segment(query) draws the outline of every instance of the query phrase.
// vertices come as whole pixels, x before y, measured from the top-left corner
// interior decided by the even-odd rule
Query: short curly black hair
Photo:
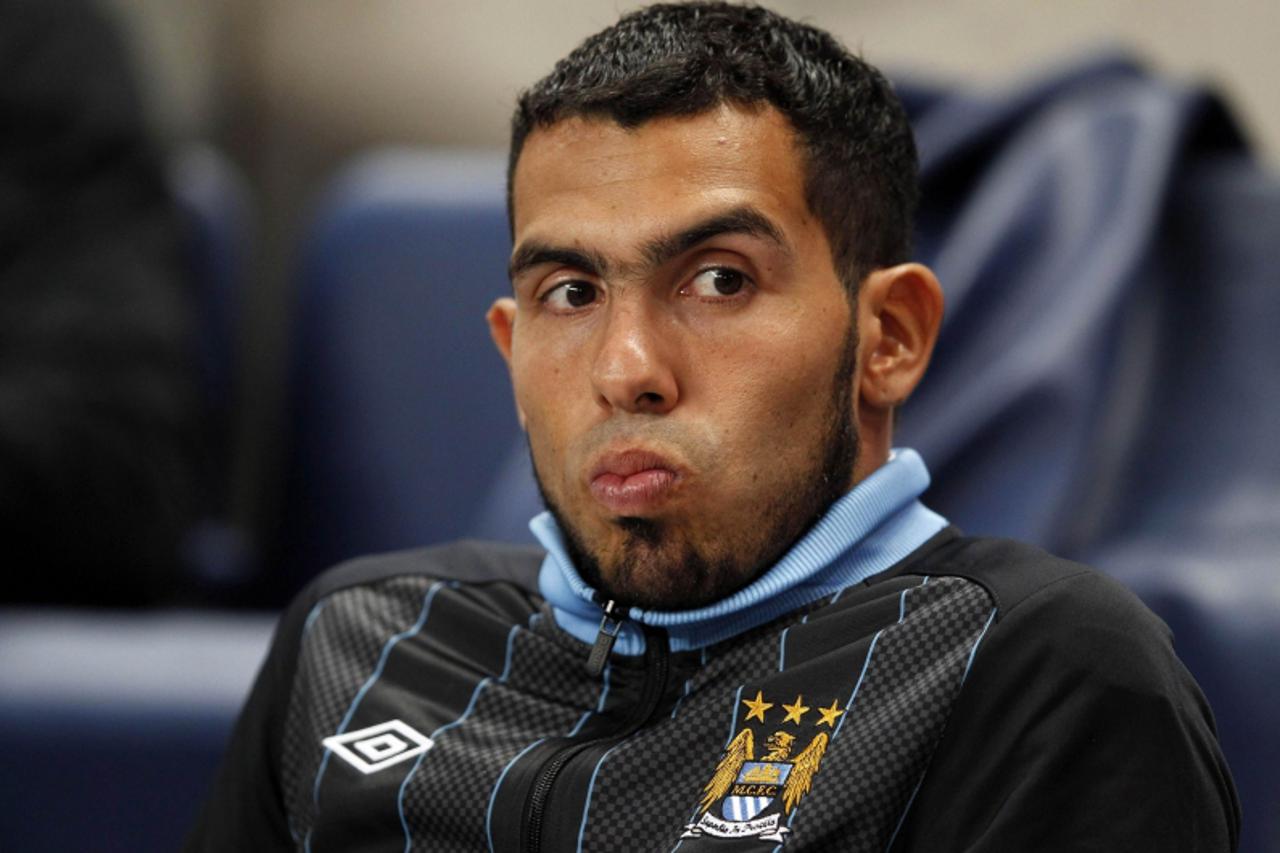
[[[887,80],[873,67],[846,50],[831,34],[757,6],[712,2],[655,4],[622,17],[616,24],[586,39],[545,77],[519,96],[513,120],[508,169],[508,212],[512,210],[512,179],[524,142],[532,131],[571,117],[604,117],[630,129],[658,117],[700,114],[721,104],[771,105],[790,121],[805,151],[806,202],[823,226],[832,248],[834,267],[851,294],[868,271],[908,260],[919,184],[916,146],[904,110]]]

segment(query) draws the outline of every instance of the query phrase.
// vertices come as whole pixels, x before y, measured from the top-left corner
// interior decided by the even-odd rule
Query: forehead
[[[568,234],[585,243],[632,242],[647,234],[733,206],[752,205],[786,229],[806,227],[810,219],[804,197],[804,169],[796,136],[788,120],[771,107],[749,109],[725,105],[695,116],[658,118],[628,130],[608,119],[574,117],[534,131],[527,139],[513,177],[513,225],[516,245],[526,238],[563,240]]]

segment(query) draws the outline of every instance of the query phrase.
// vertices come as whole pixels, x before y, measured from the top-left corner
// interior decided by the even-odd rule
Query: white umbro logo
[[[356,731],[324,738],[322,744],[349,764],[367,775],[373,773],[423,753],[433,746],[433,740],[397,719]]]

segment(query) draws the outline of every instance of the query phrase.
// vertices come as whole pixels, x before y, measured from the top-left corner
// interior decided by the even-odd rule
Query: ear
[[[942,290],[933,272],[922,264],[908,263],[873,271],[863,280],[859,301],[862,366],[859,390],[863,405],[879,409],[892,410],[904,402],[924,375],[940,329],[944,306]]]
[[[485,316],[493,342],[506,363],[511,376],[514,390],[514,371],[512,367],[512,347],[517,311],[516,303],[513,298],[506,297],[495,300]],[[517,414],[521,428],[525,428],[526,418],[517,398],[516,405]]]

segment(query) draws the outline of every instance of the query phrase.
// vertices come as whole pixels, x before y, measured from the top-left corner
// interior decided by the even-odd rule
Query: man
[[[531,523],[546,553],[467,543],[356,562],[318,580],[286,613],[190,849],[649,850],[1232,850],[1238,833],[1238,805],[1203,698],[1173,654],[1167,629],[1122,588],[1088,569],[1011,542],[966,538],[917,501],[929,478],[916,453],[891,449],[894,412],[923,374],[940,324],[943,297],[931,271],[908,260],[916,161],[910,131],[886,81],[824,33],[755,8],[714,5],[652,6],[589,39],[521,98],[514,122],[510,176],[513,293],[489,311],[491,334],[506,359],[548,511]]]

